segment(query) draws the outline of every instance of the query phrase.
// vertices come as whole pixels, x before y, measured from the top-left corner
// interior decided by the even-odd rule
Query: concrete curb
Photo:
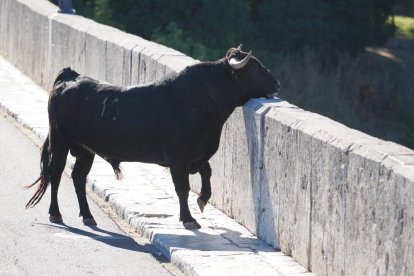
[[[142,235],[150,239],[152,243],[158,247],[160,251],[187,275],[251,275],[259,273],[263,275],[313,275],[304,268],[297,264],[294,260],[259,240],[243,227],[210,205],[206,207],[204,215],[199,213],[196,203],[196,195],[191,193],[189,203],[193,213],[203,228],[197,231],[185,230],[178,220],[178,201],[168,172],[164,169],[155,165],[132,163],[123,163],[124,180],[120,181],[115,180],[112,169],[103,159],[96,158],[89,178],[88,185],[91,190],[109,203],[119,216],[123,218]],[[20,124],[42,139],[46,137],[48,131],[47,108],[47,93],[17,69],[0,57],[0,107],[4,110]]]

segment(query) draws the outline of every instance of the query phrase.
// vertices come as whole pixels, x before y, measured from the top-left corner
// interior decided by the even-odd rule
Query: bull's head
[[[252,56],[252,52],[250,49],[250,52],[241,60],[236,59],[236,57],[232,57],[229,59],[228,60],[229,65],[235,70],[241,69],[246,66]],[[241,51],[242,44],[241,43],[237,49],[237,50]]]
[[[231,68],[235,77],[249,92],[249,96],[258,98],[262,97],[273,98],[276,96],[280,86],[279,82],[263,64],[252,55],[252,50],[248,53],[241,51],[241,45],[237,48],[232,48],[227,51],[226,56],[227,63]]]

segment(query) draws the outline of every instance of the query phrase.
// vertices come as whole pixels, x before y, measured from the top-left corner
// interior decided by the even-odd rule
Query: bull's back
[[[91,79],[85,78],[72,83],[68,82],[64,88],[54,94],[51,98],[50,104],[54,106],[58,114],[51,114],[56,116],[59,127],[69,139],[71,144],[79,144],[84,146],[104,157],[117,159],[121,161],[136,161],[163,164],[164,160],[162,149],[163,126],[161,125],[150,92],[147,88],[131,93],[120,87],[100,83]]]

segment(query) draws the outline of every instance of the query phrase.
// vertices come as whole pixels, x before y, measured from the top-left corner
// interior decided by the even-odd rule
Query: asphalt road
[[[59,192],[59,202],[64,224],[60,225],[50,223],[48,219],[48,209],[50,201],[50,190],[47,191],[43,199],[35,208],[25,210],[25,205],[35,190],[23,190],[22,186],[32,183],[39,175],[39,165],[40,151],[37,146],[0,112],[0,275],[160,275],[171,275],[171,273],[180,273],[164,260],[156,249],[145,240],[134,235],[132,231],[126,234],[119,227],[128,232],[128,228],[120,222],[115,223],[107,213],[100,208],[88,197],[90,206],[98,225],[94,227],[84,226],[81,219],[78,215],[79,211],[74,188],[71,179],[63,174]]]

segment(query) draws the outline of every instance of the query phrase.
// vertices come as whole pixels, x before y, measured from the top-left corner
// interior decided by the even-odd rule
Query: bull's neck
[[[197,68],[201,71],[195,74],[199,88],[197,92],[200,104],[206,107],[207,112],[212,116],[218,118],[224,122],[229,117],[236,107],[243,105],[246,100],[241,97],[244,87],[238,87],[237,82],[231,77],[231,73],[227,67],[222,63],[211,63],[209,64],[204,64],[202,68]]]

